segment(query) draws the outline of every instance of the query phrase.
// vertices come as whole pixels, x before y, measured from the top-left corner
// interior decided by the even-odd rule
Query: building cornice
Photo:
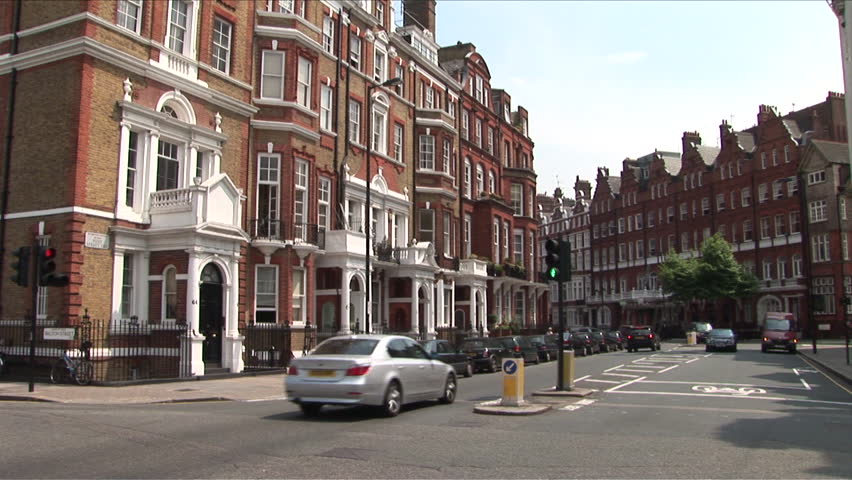
[[[259,129],[293,133],[304,137],[310,140],[318,142],[322,136],[318,133],[310,130],[294,123],[288,122],[282,122],[262,120],[251,120],[251,127]]]

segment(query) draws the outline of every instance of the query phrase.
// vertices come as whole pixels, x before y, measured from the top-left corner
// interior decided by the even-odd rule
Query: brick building
[[[290,325],[300,347],[304,328],[316,327],[321,336],[350,331],[399,332],[426,338],[454,330],[487,332],[508,311],[529,329],[540,323],[542,284],[535,282],[537,221],[532,214],[536,180],[527,111],[511,105],[509,93],[492,87],[486,62],[470,43],[441,48],[435,38],[435,0],[406,0],[400,26],[396,26],[391,1],[209,0],[13,1],[0,3],[0,81],[3,141],[2,260],[9,266],[11,251],[34,240],[60,249],[59,270],[71,274],[67,288],[39,288],[37,317],[43,325],[76,324],[84,314],[114,322],[188,326],[188,371],[197,376],[218,365],[234,372],[244,369],[247,325]],[[29,307],[5,273],[0,281],[0,320],[19,323]]]
[[[756,126],[736,132],[724,121],[720,126],[720,147],[706,147],[697,133],[685,132],[682,138],[682,154],[658,151],[636,159],[625,159],[619,176],[610,175],[608,169],[599,169],[591,211],[592,247],[592,293],[587,302],[597,307],[590,324],[607,326],[606,315],[613,315],[613,324],[641,323],[680,329],[686,322],[703,319],[746,332],[757,332],[765,311],[791,311],[807,319],[809,286],[804,265],[807,243],[801,217],[802,208],[798,169],[803,152],[822,152],[812,140],[845,141],[845,118],[842,95],[830,93],[825,102],[782,116],[769,106],[759,107]],[[729,301],[687,311],[669,301],[657,279],[657,268],[671,249],[686,257],[696,255],[705,239],[718,232],[731,244],[737,261],[759,278],[759,295],[739,302]],[[830,247],[827,239],[813,250],[821,253]],[[825,205],[820,203],[819,215],[827,215]]]

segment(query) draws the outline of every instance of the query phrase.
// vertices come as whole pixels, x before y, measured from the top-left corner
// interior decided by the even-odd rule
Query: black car
[[[573,342],[575,355],[580,356],[584,356],[596,353],[600,353],[600,344],[594,340],[589,332],[581,331],[571,331],[572,340]]]
[[[559,345],[557,335],[532,335],[528,337],[529,341],[537,348],[540,360],[546,362],[557,358]]]
[[[714,329],[709,331],[705,339],[705,351],[709,352],[723,349],[735,352],[737,351],[737,338],[732,329]]]
[[[446,340],[435,339],[423,342],[422,343],[423,348],[435,358],[454,367],[457,374],[461,374],[467,377],[471,377],[474,372],[473,360],[465,353],[452,347],[450,343]]]
[[[519,335],[512,336],[496,337],[495,339],[499,341],[512,353],[514,357],[523,359],[525,364],[530,363],[536,364],[540,363],[538,349],[529,341],[528,337]]]
[[[480,337],[473,337],[464,339],[458,350],[466,354],[473,363],[475,371],[486,370],[492,372],[500,370],[503,358],[511,355],[506,347],[494,338]]]
[[[639,348],[649,348],[653,351],[660,350],[660,338],[651,328],[647,327],[646,328],[636,329],[630,331],[627,336],[627,352],[633,352],[638,351]]]
[[[619,330],[612,330],[604,332],[604,334],[609,351],[624,350],[624,338]]]
[[[603,352],[607,352],[610,350],[604,332],[596,328],[591,328],[589,333],[593,340],[593,342],[597,342],[598,346],[598,353]]]

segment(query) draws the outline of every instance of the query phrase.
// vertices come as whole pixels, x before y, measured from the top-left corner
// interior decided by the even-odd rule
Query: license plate
[[[334,377],[337,373],[333,370],[311,370],[309,374],[310,377],[325,377],[323,378]]]
[[[639,339],[645,339],[649,337],[644,336],[637,336],[634,338]]]

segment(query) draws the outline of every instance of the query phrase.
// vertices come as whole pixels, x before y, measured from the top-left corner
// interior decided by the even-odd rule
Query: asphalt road
[[[502,388],[501,374],[479,374],[460,381],[459,398],[454,405],[418,404],[392,419],[377,418],[367,409],[326,408],[318,419],[304,419],[296,406],[285,401],[209,402],[114,407],[7,402],[0,417],[0,478],[597,478],[852,478],[852,393],[828,379],[797,355],[760,353],[758,345],[742,345],[739,352],[706,354],[702,348],[665,345],[662,352],[617,352],[576,359],[576,386],[598,390],[587,398],[566,400],[542,415],[517,417],[473,414],[476,403],[499,398]],[[555,362],[526,369],[526,392],[552,387],[557,379]]]

